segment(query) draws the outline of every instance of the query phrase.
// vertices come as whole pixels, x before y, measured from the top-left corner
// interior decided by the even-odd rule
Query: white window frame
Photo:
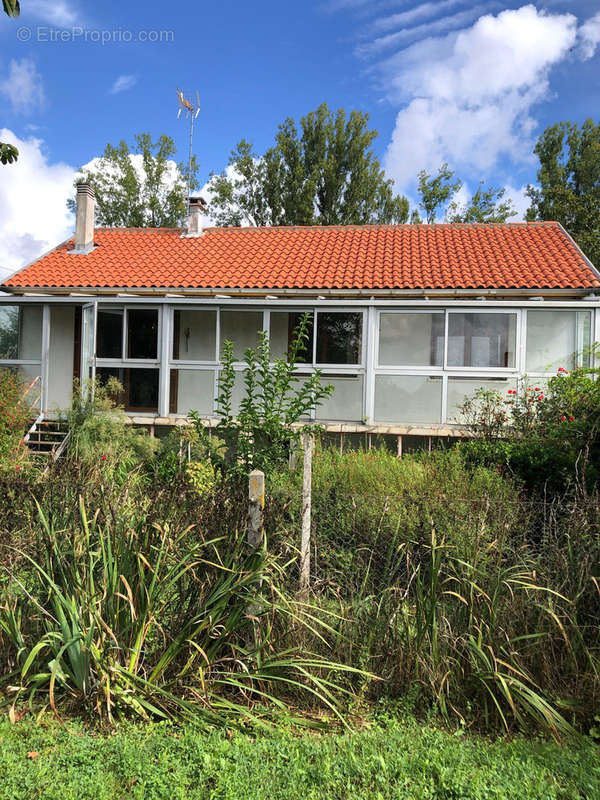
[[[169,306],[170,312],[169,328],[172,343],[174,335],[174,324],[175,312],[184,310],[188,311],[215,312],[215,350],[213,359],[204,359],[200,360],[190,359],[173,359],[172,346],[169,353],[169,364],[183,367],[201,365],[217,367],[220,363],[220,308],[216,305],[180,305],[174,304]]]
[[[17,368],[21,366],[28,366],[39,367],[38,376],[40,380],[40,387],[38,407],[39,412],[45,410],[47,405],[48,385],[48,371],[50,331],[50,305],[43,303],[21,303],[16,300],[1,304],[3,305],[19,307],[19,314],[22,309],[31,305],[37,308],[41,308],[42,314],[42,324],[40,348],[40,355],[39,359],[0,359],[0,369],[13,368]]]
[[[411,374],[437,374],[443,372],[446,358],[447,340],[447,310],[443,308],[412,309],[404,308],[382,309],[377,309],[377,320],[375,350],[375,369],[379,372],[387,372],[394,373],[409,370]],[[388,314],[424,314],[428,315],[437,314],[443,315],[444,335],[444,344],[443,361],[442,365],[405,365],[401,364],[393,365],[379,363],[381,324],[381,316]]]
[[[163,337],[163,331],[167,329],[164,324],[164,318],[168,307],[163,304],[146,303],[142,304],[131,304],[125,303],[116,305],[110,304],[103,305],[101,301],[97,303],[96,320],[97,327],[97,313],[105,308],[123,310],[123,322],[121,359],[105,358],[100,358],[96,356],[95,363],[96,370],[103,368],[124,369],[156,369],[158,373],[158,393],[157,412],[147,411],[136,411],[126,412],[136,416],[145,417],[161,416],[165,408],[165,363],[163,359],[163,350],[164,340],[170,336]],[[157,359],[133,359],[127,358],[128,314],[129,309],[143,309],[156,310],[158,315],[157,334]],[[96,331],[96,346],[97,344],[97,329]]]
[[[117,306],[115,310],[121,310],[124,312],[123,317],[123,324],[121,354],[121,358],[101,358],[96,355],[96,363],[98,367],[113,367],[122,366],[133,367],[137,366],[142,367],[159,367],[161,363],[161,348],[163,325],[164,305],[154,305],[149,303],[132,305],[125,304]],[[157,355],[155,359],[127,358],[128,334],[128,314],[129,310],[153,310],[157,311],[158,320],[157,333]],[[115,309],[113,305],[104,307],[100,301],[97,306],[97,313],[101,312],[107,308]],[[96,333],[96,343],[97,341],[97,331]]]
[[[522,354],[522,367],[521,372],[523,377],[540,378],[554,377],[557,371],[533,371],[527,370],[527,349],[528,327],[527,321],[528,311],[537,312],[555,312],[560,311],[574,313],[590,312],[590,334],[587,344],[576,342],[576,349],[575,351],[578,355],[585,346],[591,348],[595,342],[600,342],[600,309],[588,308],[590,307],[578,308],[574,306],[561,308],[544,308],[542,303],[540,308],[522,309],[522,314],[524,318],[523,329]],[[591,354],[590,359],[590,366],[594,367],[594,359]],[[576,336],[578,339],[578,332],[576,329]],[[600,366],[600,363],[595,365]]]
[[[447,372],[465,371],[469,374],[489,374],[495,376],[499,372],[502,374],[514,374],[519,372],[520,340],[521,329],[520,322],[521,309],[492,309],[486,308],[478,309],[468,308],[462,309],[446,309],[446,320],[444,354],[444,370]],[[456,365],[448,365],[448,360],[449,326],[450,316],[456,314],[466,314],[513,315],[516,317],[515,322],[515,354],[514,352],[515,363],[513,367],[488,367]]]

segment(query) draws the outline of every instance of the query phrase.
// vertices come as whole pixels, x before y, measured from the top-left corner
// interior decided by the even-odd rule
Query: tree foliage
[[[418,176],[418,193],[420,197],[419,206],[424,213],[428,224],[434,223],[439,213],[445,208],[445,221],[452,223],[503,223],[517,213],[510,200],[504,199],[506,190],[492,187],[485,190],[483,180],[477,190],[466,203],[458,201],[456,196],[463,184],[460,179],[454,179],[455,174],[445,162],[438,170],[437,175],[433,176],[423,169]],[[422,222],[418,210],[414,209],[411,216],[411,222],[417,224]]]
[[[504,199],[506,190],[495,188],[484,189],[483,181],[467,203],[461,204],[455,198],[450,202],[446,211],[446,220],[451,223],[504,223],[517,213],[510,199]]]
[[[446,162],[439,168],[437,176],[433,177],[424,170],[420,171],[418,177],[418,192],[421,199],[419,205],[425,213],[427,223],[431,224],[435,222],[438,211],[458,192],[462,185],[462,180],[453,180],[455,172],[450,170]],[[420,221],[415,216],[413,212],[413,218],[415,222]]]
[[[83,181],[90,183],[95,192],[97,207],[96,216],[98,225],[113,227],[178,227],[186,216],[188,168],[173,163],[176,150],[173,140],[164,133],[154,142],[149,133],[135,135],[133,148],[122,140],[116,147],[108,143],[103,154],[91,169],[82,170],[75,183]],[[197,188],[197,164],[193,159],[189,175],[191,188]],[[72,211],[75,207],[75,199],[69,199],[68,206]]]
[[[249,225],[336,225],[407,222],[408,214],[408,199],[393,193],[393,181],[386,179],[371,146],[378,133],[368,128],[368,115],[354,110],[348,115],[341,109],[332,113],[325,103],[301,119],[299,128],[291,117],[280,126],[273,145],[260,157],[250,143],[242,138],[231,154],[229,169],[210,178],[209,190],[212,194],[211,213],[217,224],[229,226]]]
[[[4,165],[14,163],[18,157],[18,150],[15,146],[8,143],[0,142],[0,163]],[[18,0],[3,0],[3,8],[6,14],[15,18],[19,16],[20,12],[20,6]]]
[[[547,127],[536,144],[535,151],[541,165],[537,175],[539,186],[529,186],[527,192],[532,204],[527,213],[527,220],[557,220],[569,231],[592,262],[600,266],[600,123],[596,125],[592,119],[588,119],[580,126],[571,122],[563,122]]]
[[[8,143],[0,142],[0,161],[3,165],[10,164],[14,163],[18,157],[18,150],[15,146]]]
[[[20,5],[18,0],[3,0],[3,6],[5,13],[12,17],[18,17],[20,13]]]

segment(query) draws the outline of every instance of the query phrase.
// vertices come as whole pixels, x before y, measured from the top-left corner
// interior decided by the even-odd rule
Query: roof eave
[[[91,296],[126,294],[134,296],[163,296],[170,294],[185,296],[215,296],[219,295],[244,296],[265,296],[274,294],[280,296],[372,297],[471,297],[484,296],[488,297],[503,296],[527,297],[532,295],[557,296],[583,296],[595,291],[600,291],[600,273],[598,285],[585,287],[511,287],[485,288],[479,287],[457,288],[420,288],[416,289],[402,288],[329,288],[321,287],[305,288],[271,287],[265,288],[245,287],[97,287],[81,286],[59,287],[35,286],[0,286],[0,290],[6,291],[12,294],[37,293],[43,292],[48,295],[63,295],[76,293]]]

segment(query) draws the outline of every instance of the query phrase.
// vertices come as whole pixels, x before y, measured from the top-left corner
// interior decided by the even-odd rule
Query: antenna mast
[[[183,90],[177,88],[177,92],[179,107],[177,117],[178,119],[183,114],[189,118],[190,122],[189,147],[188,159],[187,192],[187,213],[189,217],[190,211],[191,179],[191,166],[193,155],[193,147],[194,121],[198,116],[200,109],[200,104],[198,92],[196,92],[196,101],[190,100],[185,97]]]

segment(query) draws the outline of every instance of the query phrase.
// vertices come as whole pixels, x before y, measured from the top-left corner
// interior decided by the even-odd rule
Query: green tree
[[[433,177],[424,170],[420,171],[418,177],[418,192],[421,199],[419,205],[425,213],[427,224],[435,223],[437,212],[460,190],[463,181],[457,180],[453,181],[455,172],[450,170],[446,162],[439,168],[437,176]]]
[[[449,203],[446,213],[446,220],[451,223],[504,223],[517,213],[510,199],[504,199],[506,190],[495,188],[484,189],[482,181],[479,187],[468,203],[460,204],[454,199]]]
[[[8,143],[0,142],[0,162],[4,165],[13,163],[17,160],[18,156],[18,150],[15,146]]]
[[[571,122],[561,122],[547,128],[542,134],[534,150],[541,164],[537,176],[539,186],[528,186],[527,193],[532,203],[527,213],[528,220],[556,220],[566,228],[593,263],[600,266],[600,123],[596,125],[592,119],[588,119],[580,126]]]
[[[17,160],[18,156],[18,150],[15,146],[8,143],[0,142],[0,162],[4,165],[11,164]],[[19,16],[20,12],[20,6],[18,0],[3,0],[3,7],[6,14],[15,18]]]
[[[14,17],[18,17],[20,13],[20,5],[18,0],[3,0],[3,7],[5,12],[10,16]]]
[[[187,168],[182,165],[174,167],[172,159],[176,152],[173,139],[163,134],[155,142],[147,132],[135,136],[133,149],[123,140],[116,147],[108,143],[103,154],[92,169],[82,170],[76,182],[86,181],[94,188],[97,204],[97,223],[102,226],[133,227],[178,227],[185,217],[187,206]],[[197,164],[193,158],[189,176],[192,190],[197,188]],[[72,198],[67,201],[68,208],[74,210],[76,201]]]
[[[387,179],[371,147],[378,133],[368,128],[368,115],[354,110],[348,115],[342,109],[332,113],[325,103],[301,119],[299,129],[290,117],[280,126],[273,145],[260,157],[247,140],[241,140],[231,154],[229,170],[212,176],[209,186],[211,194],[211,214],[217,224],[228,226],[251,225],[320,225],[386,223],[406,222],[408,215],[408,199],[393,193],[393,182]]]

